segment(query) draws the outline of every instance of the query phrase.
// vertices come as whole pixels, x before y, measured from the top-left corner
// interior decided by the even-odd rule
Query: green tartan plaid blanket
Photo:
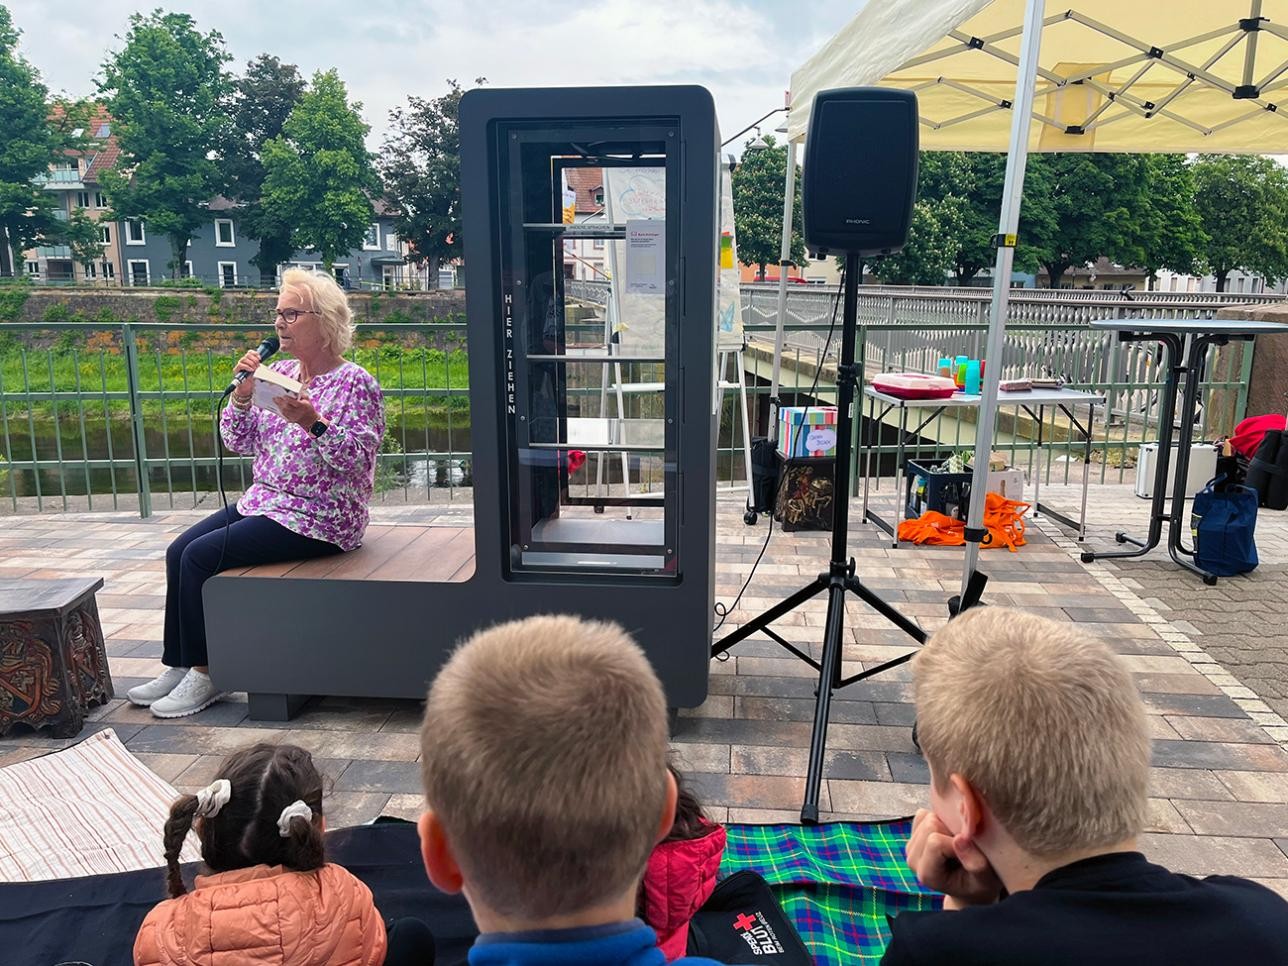
[[[888,917],[903,911],[938,908],[939,896],[922,888],[904,862],[904,848],[911,831],[910,818],[878,823],[832,823],[815,826],[730,824],[726,826],[728,839],[720,871],[722,877],[747,868],[760,874],[768,882],[818,966],[874,966],[879,963],[889,939]]]

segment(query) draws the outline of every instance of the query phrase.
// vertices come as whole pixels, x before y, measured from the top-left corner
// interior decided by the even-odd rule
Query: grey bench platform
[[[288,721],[312,695],[420,699],[454,645],[477,630],[497,622],[544,613],[569,613],[619,622],[639,639],[667,689],[670,706],[694,707],[706,700],[710,615],[709,593],[684,597],[662,582],[644,580],[632,586],[586,576],[509,579],[502,574],[503,545],[478,553],[489,536],[486,528],[410,525],[372,525],[359,550],[316,560],[229,570],[212,577],[203,587],[212,678],[221,689],[248,692],[251,719]]]

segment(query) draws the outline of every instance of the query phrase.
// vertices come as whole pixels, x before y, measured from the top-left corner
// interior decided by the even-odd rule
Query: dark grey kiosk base
[[[311,695],[419,699],[455,645],[484,626],[538,614],[563,613],[617,622],[635,637],[653,664],[672,707],[696,707],[707,698],[714,590],[715,355],[719,140],[711,95],[697,87],[471,90],[461,101],[461,155],[475,527],[372,525],[360,550],[329,558],[225,572],[207,581],[204,591],[211,674],[218,688],[249,693],[251,718],[288,720]],[[624,254],[629,238],[647,246],[647,259],[626,258],[611,284],[622,326],[586,326],[565,286],[571,239],[597,237]],[[596,169],[619,212],[597,227],[561,222],[567,168]],[[609,466],[600,481],[586,470]]]

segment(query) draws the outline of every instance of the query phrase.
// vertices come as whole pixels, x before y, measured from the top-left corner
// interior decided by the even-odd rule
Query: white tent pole
[[[993,293],[985,359],[987,363],[978,417],[962,585],[963,600],[977,565],[980,543],[968,538],[982,531],[990,455],[992,451],[999,387],[1002,371],[1011,274],[1014,256],[1014,237],[1017,233],[1025,174],[1036,77],[1043,27],[1045,0],[1027,0],[1013,108],[1012,124],[998,232],[1007,243],[998,245],[993,282]]]
[[[787,268],[791,258],[791,250],[797,142],[788,139],[785,181],[785,193],[780,254],[775,343],[772,366],[768,439],[777,442],[778,409],[782,354],[783,354],[787,283]]]

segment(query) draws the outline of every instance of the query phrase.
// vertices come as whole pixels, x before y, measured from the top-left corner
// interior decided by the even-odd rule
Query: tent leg
[[[988,486],[988,457],[993,451],[993,429],[997,419],[997,387],[1002,375],[1002,351],[1006,344],[1006,312],[1011,293],[1011,266],[1015,259],[1015,246],[1003,244],[997,246],[997,264],[993,271],[993,304],[988,323],[988,347],[983,356],[989,363],[984,372],[984,395],[979,404],[979,423],[975,431],[975,468],[970,487],[970,512],[966,517],[966,560],[962,567],[962,597],[963,601],[979,560],[979,541],[983,539],[985,492]],[[1006,156],[1006,182],[1002,189],[1002,209],[997,230],[1005,241],[1011,241],[1020,226],[1020,198],[1024,192],[1024,168],[1029,158],[1029,128],[1033,120],[1033,84],[1037,78],[1038,50],[1042,44],[1042,19],[1047,0],[1028,0],[1024,14],[1024,34],[1020,41],[1020,67],[1015,76],[1015,101],[1011,111],[1011,147]]]
[[[983,518],[990,456],[992,449],[1005,339],[1005,332],[1014,249],[1009,243],[998,245],[993,282],[993,295],[985,358],[988,362],[979,410],[962,582],[963,601],[976,570],[983,531]],[[1045,0],[1027,0],[1012,116],[1012,123],[998,233],[1008,242],[1017,232],[1027,159],[1037,66],[1043,27]]]

